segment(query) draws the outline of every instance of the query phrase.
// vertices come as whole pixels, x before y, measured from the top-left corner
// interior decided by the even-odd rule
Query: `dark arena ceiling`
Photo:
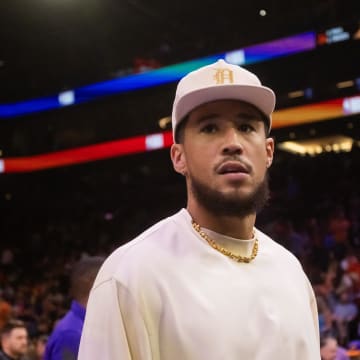
[[[243,1],[225,0],[220,3],[214,0],[181,1],[173,2],[158,0],[147,1],[143,0],[35,0],[29,1],[15,0],[0,2],[0,39],[1,43],[0,62],[0,102],[9,102],[31,97],[44,96],[54,92],[112,78],[127,69],[133,67],[136,58],[154,58],[162,65],[176,63],[222,51],[226,51],[309,30],[324,30],[334,25],[358,25],[360,14],[360,3],[355,0],[305,0],[301,1],[289,0],[267,1],[261,0]],[[260,16],[260,10],[266,11],[266,16]]]
[[[321,31],[340,26],[353,34],[360,26],[360,0],[333,0],[225,1],[203,0],[190,1],[138,0],[6,0],[0,2],[0,105],[46,96],[70,89],[115,78],[133,72],[139,62],[150,62],[162,67],[307,31]],[[164,209],[175,209],[184,202],[183,180],[172,171],[167,149],[153,152],[24,174],[0,174],[0,205],[2,220],[17,224],[16,217],[30,222],[52,216],[73,217],[77,214],[117,212],[123,216],[130,208],[151,211],[158,204],[163,204]],[[112,96],[92,102],[57,110],[0,120],[0,151],[3,158],[33,155],[99,143],[159,131],[158,119],[170,115],[175,83]],[[334,84],[347,80],[360,78],[360,42],[338,43],[304,54],[282,58],[249,66],[266,84],[274,89],[278,96],[278,108],[285,108],[302,103],[300,98],[290,103],[286,95],[290,92],[310,87],[315,89],[313,102],[354,94],[357,90],[347,88],[337,95]],[[346,122],[334,120],[325,124],[309,124],[293,129],[283,129],[274,133],[277,140],[285,140],[292,131],[304,138],[315,132],[324,135],[351,132],[352,137],[359,138],[358,114]]]

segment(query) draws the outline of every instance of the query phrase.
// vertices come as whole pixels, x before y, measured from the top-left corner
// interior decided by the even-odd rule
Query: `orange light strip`
[[[345,115],[344,109],[343,107],[344,99],[340,98],[342,99],[337,99],[313,104],[305,105],[297,107],[275,111],[273,115],[273,128],[280,128],[292,126],[309,123],[316,121],[323,121],[343,116]]]

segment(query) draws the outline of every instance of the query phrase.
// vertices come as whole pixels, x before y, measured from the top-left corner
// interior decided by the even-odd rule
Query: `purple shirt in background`
[[[343,347],[338,347],[337,351],[336,358],[335,360],[350,360],[350,358],[347,354],[347,353],[346,349],[342,348]]]
[[[75,300],[73,300],[70,309],[62,319],[60,320],[51,334],[47,343],[44,360],[76,360],[77,358],[82,330],[85,316],[85,308]]]

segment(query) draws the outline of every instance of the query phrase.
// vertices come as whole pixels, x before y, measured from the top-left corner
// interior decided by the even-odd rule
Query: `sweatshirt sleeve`
[[[111,279],[100,284],[91,291],[88,302],[87,307],[84,325],[81,338],[78,360],[97,360],[101,359],[106,360],[152,360],[149,340],[144,322],[139,310],[129,291],[115,280]]]

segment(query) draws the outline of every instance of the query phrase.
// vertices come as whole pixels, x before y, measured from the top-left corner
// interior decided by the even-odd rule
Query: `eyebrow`
[[[261,114],[254,113],[245,111],[244,112],[240,112],[236,114],[236,118],[238,119],[255,120],[262,121],[262,117]],[[221,114],[217,113],[208,113],[210,114],[206,114],[200,117],[196,120],[196,123],[200,124],[203,122],[210,120],[216,119],[216,118],[221,116]]]
[[[205,121],[214,119],[220,116],[218,113],[209,113],[211,114],[206,114],[196,119],[196,123],[200,124]]]

